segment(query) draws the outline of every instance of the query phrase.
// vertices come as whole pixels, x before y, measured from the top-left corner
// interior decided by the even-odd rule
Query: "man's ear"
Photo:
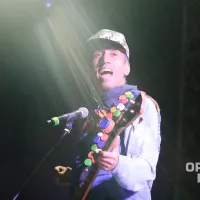
[[[125,76],[128,76],[130,72],[130,64],[127,60],[124,73]]]

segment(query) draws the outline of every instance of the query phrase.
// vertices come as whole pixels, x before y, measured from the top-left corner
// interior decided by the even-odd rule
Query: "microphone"
[[[47,123],[50,124],[55,125],[53,126],[59,125],[61,119],[62,120],[68,120],[66,121],[73,120],[71,121],[81,118],[86,118],[88,116],[89,112],[87,108],[83,107],[82,107],[77,110],[73,112],[61,115],[61,116],[51,118],[50,120],[47,120]]]

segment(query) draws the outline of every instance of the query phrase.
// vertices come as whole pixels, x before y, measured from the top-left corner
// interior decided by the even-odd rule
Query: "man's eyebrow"
[[[97,53],[104,51],[102,50],[96,50],[94,53],[94,54]]]

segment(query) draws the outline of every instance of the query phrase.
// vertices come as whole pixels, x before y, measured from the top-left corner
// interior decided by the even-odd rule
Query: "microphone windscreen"
[[[78,111],[81,111],[81,118],[86,118],[88,116],[89,112],[87,108],[83,107],[82,107],[78,109],[80,110]]]

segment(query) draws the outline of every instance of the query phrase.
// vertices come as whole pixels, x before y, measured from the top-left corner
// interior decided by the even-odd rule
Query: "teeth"
[[[109,69],[103,69],[99,72],[102,74],[107,73],[111,73],[113,72]]]
[[[111,72],[111,70],[109,69],[103,69],[102,72]]]

